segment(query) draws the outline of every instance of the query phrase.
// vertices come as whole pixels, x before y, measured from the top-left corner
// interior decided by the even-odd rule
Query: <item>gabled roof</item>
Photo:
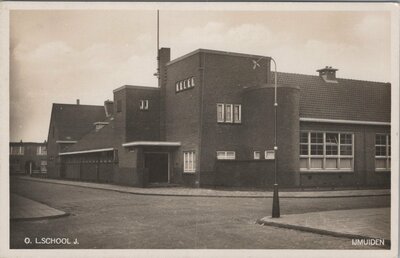
[[[96,130],[94,125],[92,125],[92,130],[88,133],[83,136],[77,143],[72,145],[67,148],[64,152],[70,152],[90,150],[111,148],[115,146],[115,141],[119,138],[114,135],[114,120],[106,120],[110,123],[98,130]]]
[[[52,109],[51,119],[50,124],[55,126],[58,133],[58,140],[78,140],[84,135],[88,133],[93,127],[93,122],[104,121],[105,117],[105,111],[103,106],[86,105],[64,104],[60,104],[54,103]]]
[[[318,76],[299,74],[278,72],[278,84],[296,86],[300,87],[300,117],[312,118],[335,119],[369,121],[390,122],[391,111],[391,87],[389,83],[367,81],[337,78],[337,83],[333,83],[325,82],[322,78]],[[272,73],[272,82],[274,79],[274,73]]]

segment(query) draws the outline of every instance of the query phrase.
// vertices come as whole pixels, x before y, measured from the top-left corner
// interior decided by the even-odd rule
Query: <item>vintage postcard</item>
[[[63,2],[20,3],[4,1],[1,5],[1,24],[2,138],[1,196],[2,214],[1,257],[121,257],[396,257],[398,253],[399,89],[399,7],[392,3],[356,4],[334,3],[84,3]]]

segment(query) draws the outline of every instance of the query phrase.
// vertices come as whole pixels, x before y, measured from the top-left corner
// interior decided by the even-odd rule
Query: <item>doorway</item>
[[[168,153],[145,153],[145,167],[148,169],[149,173],[149,183],[168,183],[169,181],[169,160],[168,162],[169,157]]]

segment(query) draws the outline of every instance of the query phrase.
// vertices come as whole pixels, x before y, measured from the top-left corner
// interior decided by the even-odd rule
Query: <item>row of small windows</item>
[[[145,99],[141,99],[143,100],[139,100],[139,109],[142,110],[148,110],[149,108],[149,100]],[[117,112],[121,112],[122,110],[122,102],[121,100],[117,100],[117,106],[116,108]]]
[[[241,104],[228,104],[218,103],[217,106],[217,122],[220,123],[241,123]]]
[[[25,147],[23,146],[10,146],[10,154],[13,155],[24,155]],[[36,149],[36,154],[39,155],[47,155],[47,147],[45,146],[37,146]]]
[[[176,92],[178,92],[193,88],[194,88],[195,84],[195,82],[194,77],[192,77],[176,82],[175,85]]]

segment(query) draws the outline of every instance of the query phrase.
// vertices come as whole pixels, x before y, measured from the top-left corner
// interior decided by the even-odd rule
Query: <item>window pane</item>
[[[224,105],[222,104],[218,104],[217,107],[217,122],[224,122]]]
[[[226,110],[226,114],[225,116],[226,120],[224,121],[228,122],[232,122],[232,105],[228,104],[227,104],[225,108]]]
[[[308,158],[302,158],[304,159],[300,159],[300,168],[308,168],[307,164],[308,162]]]
[[[326,148],[326,155],[337,155],[338,153],[338,146],[336,145],[327,145]]]
[[[308,155],[308,145],[302,144],[300,146],[300,155]]]
[[[241,122],[241,105],[235,105],[234,108],[234,121],[237,122]]]
[[[334,133],[326,133],[326,143],[332,143],[337,144],[338,142],[338,134]]]
[[[308,132],[301,132],[300,135],[300,143],[308,143]]]
[[[256,160],[260,159],[260,152],[259,151],[255,151],[254,154],[254,159],[258,159]]]
[[[311,133],[311,143],[323,143],[323,133]]]
[[[352,155],[352,146],[350,145],[351,146],[347,145],[341,145],[340,148],[340,155]]]
[[[325,165],[327,169],[334,169],[338,168],[338,160],[337,158],[331,159],[327,158],[326,160],[326,164]]]
[[[352,159],[348,158],[345,159],[341,158],[340,161],[340,168],[343,169],[352,169]]]
[[[386,146],[377,146],[375,147],[376,151],[376,156],[386,156]]]
[[[352,134],[340,134],[340,143],[343,144],[352,144]]]
[[[312,158],[311,161],[310,168],[316,169],[320,168],[318,169],[322,169],[323,167],[323,159],[321,158],[317,158],[319,159]]]
[[[386,145],[386,135],[382,134],[377,134],[376,137],[376,145]]]
[[[311,145],[311,155],[323,155],[323,145]]]
[[[192,76],[191,81],[191,85],[194,86],[195,86],[194,76],[193,78]]]
[[[386,159],[375,159],[375,164],[376,168],[386,168]]]

